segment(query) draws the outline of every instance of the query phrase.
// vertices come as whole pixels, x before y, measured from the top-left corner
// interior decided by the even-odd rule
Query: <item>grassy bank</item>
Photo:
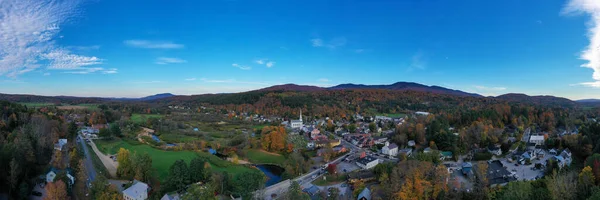
[[[278,154],[261,151],[261,150],[250,149],[246,151],[246,155],[249,161],[256,164],[276,164],[282,166],[285,161],[285,157],[281,155]]]

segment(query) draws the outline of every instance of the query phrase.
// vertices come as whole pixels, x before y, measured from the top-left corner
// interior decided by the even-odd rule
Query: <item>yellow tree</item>
[[[44,200],[63,200],[67,198],[67,194],[66,187],[65,183],[61,180],[57,180],[59,181],[48,183],[45,187],[46,193],[46,197],[45,195]]]
[[[126,177],[131,175],[132,168],[131,157],[129,150],[122,148],[120,148],[118,153],[117,156],[118,165],[117,172],[118,176],[122,177]]]

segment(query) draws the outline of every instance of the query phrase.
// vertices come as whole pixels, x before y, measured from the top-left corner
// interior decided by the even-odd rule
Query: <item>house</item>
[[[431,153],[433,150],[429,147],[428,147],[424,149],[423,152],[424,153]]]
[[[346,147],[342,145],[339,145],[335,146],[332,148],[334,152],[340,154],[338,153],[343,153],[348,151],[348,149],[344,148]]]
[[[149,188],[147,184],[145,183],[134,180],[134,184],[128,188],[123,191],[123,199],[126,200],[144,200],[148,198],[148,192]]]
[[[557,150],[553,148],[554,149],[550,149],[549,152],[549,154],[554,155],[558,154],[557,153]]]
[[[427,116],[431,113],[427,112],[418,111],[414,113],[417,115],[426,116]]]
[[[178,193],[176,193],[172,195],[166,194],[159,200],[180,200],[180,197]]]
[[[389,142],[385,142],[385,146],[381,149],[382,153],[383,154],[391,156],[396,156],[398,153],[398,146],[395,144],[394,143],[390,144]]]
[[[359,194],[357,199],[360,200],[371,200],[371,191],[367,188],[366,188]]]
[[[63,146],[67,144],[67,139],[59,139],[57,143],[54,145],[54,149],[60,151],[62,151]]]
[[[312,185],[312,186],[303,190],[305,192],[311,196],[313,196],[319,193],[320,191],[318,187],[314,185]]]
[[[408,146],[411,147],[415,146],[415,144],[416,144],[414,140],[410,140],[409,142],[408,140]]]
[[[464,175],[468,175],[472,173],[472,171],[473,165],[469,162],[464,162],[462,165],[462,172]]]
[[[410,157],[412,154],[412,149],[410,148],[407,148],[399,150],[399,154],[404,154],[408,157]]]
[[[348,181],[351,185],[352,184],[359,181],[366,182],[373,180],[375,180],[376,177],[373,171],[371,170],[362,170],[364,171],[360,171],[349,173],[348,176]]]
[[[47,183],[54,182],[55,176],[56,178],[57,173],[59,173],[59,170],[53,167],[51,167],[49,171],[46,175],[46,181]]]
[[[551,159],[558,163],[559,168],[562,168],[566,166],[570,166],[570,165],[572,161],[572,155],[569,149],[566,149],[562,151],[560,155],[556,156],[553,156]]]
[[[442,160],[442,161],[447,159],[451,159],[453,157],[453,153],[450,151],[442,151],[440,154],[440,160]]]
[[[532,135],[531,137],[530,135],[529,143],[533,143],[537,146],[543,145],[544,141],[544,136],[542,135]]]
[[[496,160],[492,161],[488,161],[487,175],[488,183],[491,187],[499,186],[503,186],[507,184],[508,182],[517,180],[503,165],[499,160]]]
[[[369,169],[374,167],[379,164],[379,159],[371,156],[365,156],[365,157],[360,159],[356,161],[356,164],[360,167],[364,169]]]
[[[215,155],[217,154],[216,150],[215,150],[211,148],[208,149],[210,150],[208,150],[210,154]]]
[[[385,144],[388,140],[388,138],[384,136],[380,136],[382,137],[378,137],[374,138],[374,143],[377,144]]]
[[[494,155],[498,156],[502,155],[502,151],[500,147],[497,145],[490,145],[488,148],[488,152]]]

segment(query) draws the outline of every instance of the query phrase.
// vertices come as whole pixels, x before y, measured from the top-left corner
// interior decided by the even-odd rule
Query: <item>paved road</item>
[[[113,160],[113,159],[99,151],[93,140],[89,138],[87,139],[90,139],[90,145],[92,148],[92,149],[97,156],[105,167],[112,177],[116,177],[116,175],[118,163]]]
[[[88,172],[88,177],[90,180],[90,182],[95,180],[96,176],[96,171],[93,165],[91,157],[90,157],[87,145],[85,145],[85,142],[81,136],[79,135],[77,138],[78,141],[82,146],[85,156],[84,164],[87,172]]]

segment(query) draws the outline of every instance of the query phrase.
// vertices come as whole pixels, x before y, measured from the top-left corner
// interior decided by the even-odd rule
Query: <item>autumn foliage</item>
[[[286,141],[287,135],[284,127],[282,126],[266,126],[262,129],[261,134],[262,134],[261,141],[261,146],[263,150],[274,152],[281,152],[286,150]],[[291,147],[293,150],[293,146],[287,146],[288,151],[289,151]]]

